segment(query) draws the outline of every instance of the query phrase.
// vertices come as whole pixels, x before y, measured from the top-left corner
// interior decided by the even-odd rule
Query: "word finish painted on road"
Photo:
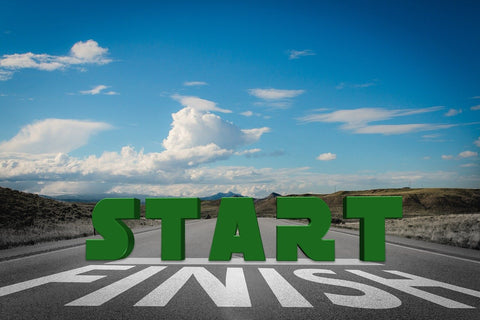
[[[302,226],[277,226],[276,257],[278,261],[297,261],[297,246],[301,249],[306,256],[315,261],[335,261],[335,241],[322,239],[328,231],[331,223],[331,211],[322,199],[315,197],[277,197],[277,219],[308,219],[310,224]],[[234,253],[243,253],[245,261],[266,261],[254,205],[253,198],[223,198],[221,201],[209,257],[209,261],[229,261]],[[140,200],[132,198],[111,199],[107,198],[98,202],[92,213],[92,222],[94,227],[104,239],[86,239],[86,260],[114,260],[126,258],[134,248],[134,237],[132,232],[120,219],[140,219]],[[360,219],[360,259],[364,261],[385,261],[385,218],[402,218],[402,196],[376,197],[359,197],[344,197],[343,215],[344,219]],[[196,198],[146,198],[146,219],[161,219],[161,260],[185,260],[185,219],[200,219],[200,200]]]
[[[386,287],[429,302],[443,308],[458,309],[476,309],[472,306],[446,297],[448,290],[479,298],[480,292],[470,289],[394,270],[383,270],[387,276],[379,275],[380,271],[375,269],[373,274],[357,268],[376,264],[371,262],[353,262],[348,259],[338,259],[340,263],[330,262],[336,266],[346,264],[356,268],[343,270],[358,277],[357,281],[340,279],[333,270],[321,268],[303,268],[294,270],[293,275],[310,283],[314,283],[342,288],[348,294],[330,293],[332,288],[323,293],[333,305],[363,309],[393,309],[402,305],[401,300],[392,293],[385,291]],[[260,303],[252,304],[243,267],[227,267],[224,282],[201,265],[206,263],[201,259],[187,259],[187,263],[197,266],[182,266],[180,262],[170,267],[178,270],[138,301],[134,307],[165,307],[178,294],[185,293],[189,284],[193,285],[189,278],[195,278],[200,285],[217,307],[256,307]],[[106,277],[103,273],[108,270],[127,271],[137,266],[120,260],[121,265],[112,264],[90,265],[6,286],[0,288],[0,297],[6,296],[52,283],[91,283]],[[97,307],[106,304],[135,286],[141,290],[141,283],[149,279],[148,283],[158,283],[160,278],[156,275],[166,269],[167,265],[150,265],[64,305],[71,307]],[[315,306],[283,276],[276,269],[282,262],[267,262],[265,266],[256,268],[268,287],[278,301],[281,307],[292,308],[311,308]],[[154,262],[151,258],[132,258],[137,262],[148,264]],[[430,292],[432,288],[442,288],[444,297]],[[311,293],[314,287],[308,287],[305,283],[301,286],[305,293]],[[381,285],[380,288],[367,284],[365,280]],[[99,270],[103,275],[96,275],[91,272]],[[192,304],[206,303],[195,299]],[[325,302],[321,302],[320,307],[325,309]],[[431,288],[426,291],[419,289],[423,287]],[[323,301],[317,296],[313,301]],[[263,284],[256,282],[260,289]],[[291,271],[286,275],[291,279]],[[313,262],[321,266],[322,262]]]

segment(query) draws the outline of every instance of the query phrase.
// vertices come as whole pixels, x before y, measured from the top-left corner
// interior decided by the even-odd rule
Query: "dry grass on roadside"
[[[54,241],[70,239],[85,236],[93,235],[93,229],[90,221],[84,220],[86,221],[68,222],[48,225],[36,226],[29,226],[21,229],[9,228],[3,228],[1,232],[0,241],[0,249],[2,249],[22,245],[30,245],[41,242],[50,241]]]
[[[91,220],[84,219],[73,222],[62,222],[50,224],[27,226],[21,229],[9,228],[2,228],[0,235],[0,249],[4,249],[17,246],[26,245],[31,245],[42,242],[64,240],[95,235]],[[139,220],[123,220],[132,230],[141,228],[159,226],[161,221],[157,220],[146,220],[144,217]]]
[[[397,219],[390,219],[386,220],[386,232],[387,234],[422,240],[455,246],[480,250],[480,213],[478,214],[463,214],[432,216],[426,216]],[[334,225],[341,227],[355,229],[359,228],[359,222],[348,222],[342,225]]]

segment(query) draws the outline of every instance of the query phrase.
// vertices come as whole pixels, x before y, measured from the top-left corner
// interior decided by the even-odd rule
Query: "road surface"
[[[445,252],[431,251],[431,245],[426,245],[424,249],[386,243],[386,263],[363,263],[358,260],[358,236],[336,230],[330,230],[324,239],[335,239],[336,262],[313,262],[301,254],[297,263],[278,263],[275,258],[275,226],[299,224],[291,221],[260,218],[259,223],[267,262],[244,263],[242,255],[236,253],[229,263],[211,263],[207,262],[216,219],[188,221],[186,225],[186,261],[163,263],[160,258],[160,245],[161,233],[159,229],[135,235],[135,249],[127,259],[116,261],[86,261],[84,245],[34,255],[0,262],[0,319],[480,319],[480,261]]]

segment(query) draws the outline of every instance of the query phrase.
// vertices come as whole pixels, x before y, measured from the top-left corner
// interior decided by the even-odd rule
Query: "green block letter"
[[[360,219],[360,259],[364,261],[385,261],[385,218],[402,218],[402,196],[364,196],[348,197],[344,197],[343,215],[344,219]]]
[[[321,240],[329,229],[331,222],[331,214],[329,208],[322,199],[314,197],[277,197],[277,219],[309,219],[310,223],[306,226],[277,226],[277,261],[297,261],[297,245],[301,249],[304,254],[311,259],[317,261],[331,261],[335,260],[335,244],[334,240]]]
[[[107,198],[98,202],[92,213],[92,222],[95,229],[105,239],[90,239],[86,240],[86,260],[113,260],[125,258],[130,254],[134,246],[134,237],[132,231],[119,219],[139,219],[140,215],[140,200],[132,198]]]
[[[227,261],[231,259],[232,253],[243,253],[244,260],[249,261],[265,261],[265,256],[261,237],[255,211],[253,200],[252,198],[222,198],[219,211],[210,253],[209,260],[214,260]]]
[[[162,219],[161,234],[161,260],[185,260],[185,219],[200,219],[200,200],[197,198],[146,198],[146,218],[151,219]]]

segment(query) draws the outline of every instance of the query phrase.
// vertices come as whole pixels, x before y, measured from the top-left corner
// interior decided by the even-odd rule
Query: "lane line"
[[[259,272],[260,272],[275,296],[282,307],[295,308],[314,308],[294,287],[273,268],[259,268]]]
[[[446,254],[439,253],[422,249],[414,248],[409,246],[392,243],[391,243],[387,241],[385,242],[387,245],[394,246],[409,249],[415,251],[432,254],[432,255],[436,255],[445,257],[473,263],[480,264],[480,261],[464,258],[459,257]],[[359,237],[359,235],[352,234],[344,232],[332,230],[329,230],[329,232],[339,233],[341,234],[348,235],[354,237]]]
[[[149,278],[162,270],[167,267],[163,266],[151,266],[127,277],[80,298],[71,302],[66,304],[66,306],[100,306],[116,297],[126,291]]]
[[[344,266],[383,265],[375,262],[366,262],[355,259],[337,259],[334,261],[314,261],[310,259],[304,259],[300,258],[296,261],[278,261],[274,258],[267,258],[266,261],[246,261],[242,258],[233,258],[229,261],[209,261],[208,258],[188,258],[184,260],[174,261],[165,261],[158,258],[151,258],[134,257],[130,258],[127,258],[106,263],[106,264],[121,265],[125,264],[144,265],[273,265],[277,266],[284,265],[292,265],[303,266],[307,265],[318,266]]]

